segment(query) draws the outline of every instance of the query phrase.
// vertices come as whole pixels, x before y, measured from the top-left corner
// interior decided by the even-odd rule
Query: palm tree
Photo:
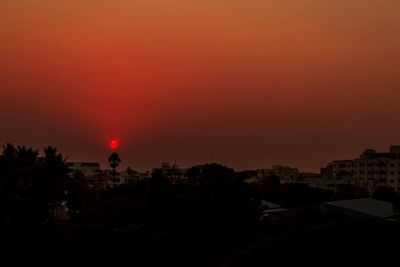
[[[1,215],[8,222],[26,221],[28,218],[37,222],[41,222],[51,219],[51,215],[50,211],[55,209],[64,198],[65,182],[68,170],[65,164],[65,159],[57,151],[57,149],[50,147],[44,149],[44,157],[39,157],[38,151],[22,146],[16,146],[9,144],[3,146],[3,151],[0,157],[0,199],[2,204],[8,203],[3,210],[5,212]]]
[[[35,176],[37,170],[35,170],[36,164],[37,164],[38,152],[29,147],[29,149],[24,146],[20,146],[16,147],[12,144],[8,144],[3,147],[3,151],[0,157],[0,165],[1,172],[0,177],[1,187],[6,190],[13,193],[17,194],[21,194],[25,193],[28,188],[32,186],[33,180],[33,176]]]
[[[61,203],[65,198],[65,192],[67,179],[69,170],[66,164],[66,158],[64,158],[62,154],[58,153],[57,148],[49,146],[43,149],[45,156],[42,164],[43,170],[42,191],[42,199],[45,205],[46,203],[50,209],[50,212],[54,212],[54,211]],[[51,217],[48,218],[51,219]]]
[[[115,153],[113,153],[109,156],[108,161],[110,164],[110,166],[113,170],[113,176],[117,175],[116,174],[116,168],[120,165],[118,164],[122,161],[121,160],[119,156],[119,154],[114,152]]]
[[[2,204],[1,213],[0,217],[7,223],[13,223],[25,221],[27,213],[33,211],[35,205],[34,196],[34,190],[32,190],[36,184],[39,169],[37,164],[38,152],[30,148],[29,149],[24,146],[19,146],[17,147],[11,144],[7,144],[3,147],[3,151],[0,157],[0,197]]]

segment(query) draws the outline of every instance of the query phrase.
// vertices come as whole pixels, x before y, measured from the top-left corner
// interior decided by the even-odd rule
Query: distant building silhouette
[[[299,169],[287,166],[279,165],[275,165],[270,169],[260,169],[256,170],[259,177],[268,177],[273,175],[279,177],[282,184],[283,183],[290,183],[298,180],[300,173]]]
[[[178,183],[183,182],[187,180],[187,176],[186,173],[187,169],[182,168],[175,162],[171,164],[167,162],[162,162],[160,167],[158,168],[154,168],[152,171],[154,172],[158,170],[163,174],[163,176],[173,183]]]
[[[378,188],[382,186],[387,186],[393,188],[397,192],[399,192],[400,186],[400,146],[396,145],[391,145],[389,152],[383,153],[379,153],[372,149],[367,150],[357,159],[353,160],[354,179],[355,185],[365,188],[370,192],[374,192]]]
[[[100,169],[100,163],[96,162],[68,162],[66,163],[68,168],[73,171],[79,171],[83,173],[85,177],[94,177],[99,173]]]
[[[272,171],[273,175],[280,177],[281,183],[289,183],[297,180],[300,174],[299,170],[296,168],[286,166],[276,165],[274,165]]]
[[[380,187],[384,186],[392,188],[396,192],[400,191],[400,145],[391,145],[388,152],[377,152],[373,149],[367,149],[357,158],[353,160],[335,160],[328,164],[327,167],[321,169],[321,173],[322,177],[328,180],[337,180],[348,181],[348,183],[365,189],[369,192],[372,193]]]

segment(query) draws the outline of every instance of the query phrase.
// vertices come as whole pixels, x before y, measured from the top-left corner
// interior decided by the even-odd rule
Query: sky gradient
[[[1,0],[0,8],[0,143],[10,142],[39,148],[48,144],[57,146],[70,160],[100,161],[104,163],[109,153],[108,140],[115,137],[122,143],[119,152],[125,164],[142,170],[156,166],[161,162],[175,160],[184,167],[213,160],[239,169],[268,167],[274,164],[287,164],[313,172],[330,160],[356,157],[365,148],[387,149],[388,144],[400,144],[400,2],[396,0],[204,0],[200,1],[156,0],[68,0]]]

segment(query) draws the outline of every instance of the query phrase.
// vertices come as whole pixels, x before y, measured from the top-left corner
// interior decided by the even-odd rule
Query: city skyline
[[[146,169],[165,161],[177,160],[184,167],[213,160],[238,169],[256,168],[278,164],[294,166],[306,171],[316,171],[332,159],[352,157],[367,147],[385,150],[389,144],[399,143],[400,130],[398,106],[400,78],[400,68],[399,2],[392,0],[381,2],[369,0],[336,1],[298,0],[244,1],[201,1],[188,3],[174,0],[104,1],[77,1],[58,3],[48,0],[4,1],[0,3],[0,40],[0,123],[0,144],[8,142],[40,148],[49,144],[55,146],[73,161],[106,161],[109,151],[107,143],[110,138],[118,138],[121,143],[119,151],[124,164]]]
[[[166,164],[173,166],[177,166],[183,169],[198,165],[213,163],[223,164],[238,171],[253,170],[266,170],[271,169],[274,167],[285,167],[292,168],[304,173],[318,173],[322,174],[323,170],[324,169],[333,162],[338,162],[338,163],[356,160],[361,156],[368,152],[384,154],[388,147],[390,152],[394,149],[398,149],[400,145],[392,144],[383,150],[380,150],[372,147],[364,148],[353,155],[345,157],[332,158],[317,168],[312,170],[308,169],[303,169],[295,165],[286,164],[281,162],[267,163],[261,166],[238,168],[220,161],[215,161],[213,156],[209,161],[199,162],[192,162],[188,164],[183,164],[175,159],[168,159],[158,162],[153,165],[144,168],[139,164],[132,164],[132,162],[122,162],[119,167],[120,172],[129,168],[142,172],[150,171]],[[64,155],[66,162],[79,164],[82,163],[86,164],[87,163],[91,164],[93,163],[100,164],[100,168],[106,170],[110,168],[109,163],[105,158],[97,160],[95,159],[75,160],[68,155]],[[109,143],[109,153],[118,152],[119,142],[113,139]],[[32,148],[36,150],[40,153],[40,149]]]
[[[63,266],[108,266],[241,267],[264,266],[382,266],[398,261],[398,247],[391,245],[400,239],[400,0],[200,0],[196,1],[174,0],[0,0],[0,161],[0,267]]]

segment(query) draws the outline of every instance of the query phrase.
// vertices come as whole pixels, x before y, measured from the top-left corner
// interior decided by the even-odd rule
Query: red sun
[[[109,142],[109,147],[112,149],[117,149],[119,146],[119,142],[117,140],[113,139]]]

